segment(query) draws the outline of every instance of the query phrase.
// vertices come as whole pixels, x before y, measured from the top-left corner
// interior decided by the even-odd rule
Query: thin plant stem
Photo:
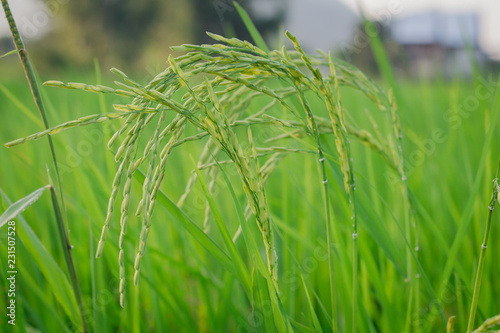
[[[353,323],[352,328],[352,332],[355,333],[357,332],[357,311],[358,289],[358,253],[357,232],[355,228],[353,235],[353,266],[352,271],[353,269],[353,285],[352,296],[353,294],[352,317]]]
[[[476,313],[481,284],[482,275],[484,266],[485,256],[489,234],[491,226],[491,221],[494,208],[499,190],[498,180],[500,168],[500,158],[497,170],[495,179],[493,181],[493,185],[492,196],[488,208],[488,214],[485,232],[481,246],[481,250],[479,260],[476,276],[471,307],[468,325],[467,329],[467,333],[472,332]]]
[[[73,261],[71,255],[71,246],[69,238],[67,219],[63,218],[66,211],[65,208],[64,199],[55,151],[54,145],[50,134],[48,140],[55,172],[57,184],[59,189],[59,195],[61,199],[61,207],[59,205],[55,191],[51,188],[53,206],[55,212],[59,230],[63,244],[63,251],[67,268],[72,280],[73,290],[78,303],[82,325],[83,332],[88,332],[87,326],[84,313],[84,308],[79,285]],[[48,129],[49,125],[43,101],[34,70],[29,59],[22,40],[18,30],[7,0],[1,0],[2,5],[4,10],[15,45],[36,105],[38,109],[46,129]]]
[[[327,248],[328,260],[329,272],[330,294],[331,301],[332,323],[332,332],[337,332],[337,327],[335,321],[335,307],[334,284],[334,275],[332,258],[331,247],[331,228],[330,224],[331,218],[329,203],[328,198],[328,188],[326,171],[325,162],[325,158],[322,151],[320,149],[319,154],[320,158],[319,160],[322,173],[323,181],[322,179],[325,204],[326,227],[327,241]]]
[[[418,242],[417,227],[410,197],[410,191],[405,170],[405,162],[403,144],[403,134],[397,110],[397,106],[394,94],[389,94],[389,101],[391,105],[391,119],[396,147],[394,153],[395,158],[398,160],[397,165],[398,171],[400,178],[400,186],[403,199],[405,230],[405,236],[410,246],[406,247],[407,275],[406,279],[409,284],[410,301],[414,299],[415,304],[409,302],[407,314],[412,314],[413,310],[418,311],[420,305],[418,275],[414,275],[411,249],[412,243],[412,226],[413,232],[415,248],[415,255],[418,259],[419,244]],[[416,333],[420,331],[419,319],[417,315],[414,324]],[[411,322],[413,316],[409,315],[407,318],[406,328],[410,330]],[[414,304],[414,309],[411,308]]]
[[[64,248],[63,252],[64,258],[73,281],[76,279],[76,283],[73,284],[74,292],[78,302],[82,324],[82,329],[84,333],[88,332],[88,330],[84,313],[83,303],[81,297],[81,291],[78,282],[73,260],[71,254],[71,250],[73,246],[71,244],[66,230],[58,200],[56,192],[51,184],[50,189],[51,197],[56,219],[59,236]]]

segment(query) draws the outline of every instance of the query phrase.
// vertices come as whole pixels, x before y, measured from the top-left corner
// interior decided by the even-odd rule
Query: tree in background
[[[54,28],[43,38],[32,44],[34,54],[50,67],[64,68],[70,66],[82,68],[92,65],[92,59],[97,58],[105,68],[113,66],[143,71],[149,64],[163,64],[170,52],[169,46],[187,43],[196,43],[211,42],[205,31],[228,35],[235,35],[241,38],[251,40],[238,14],[230,0],[170,0],[166,1],[156,0],[88,0],[86,1],[68,1],[59,7],[53,19]],[[279,24],[283,19],[285,5],[283,10],[270,19],[261,20],[257,17],[253,17],[257,26],[265,35],[272,31],[277,32]],[[239,0],[238,3],[248,10],[251,16],[253,16],[249,0]]]

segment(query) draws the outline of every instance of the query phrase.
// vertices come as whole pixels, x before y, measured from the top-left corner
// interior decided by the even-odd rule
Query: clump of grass
[[[264,183],[285,154],[312,153],[317,155],[322,172],[327,229],[330,225],[328,182],[325,158],[338,163],[343,177],[345,193],[349,199],[352,221],[353,277],[353,331],[356,331],[357,302],[358,232],[355,195],[354,162],[350,150],[350,139],[355,138],[381,155],[392,169],[403,178],[402,153],[395,153],[390,147],[395,140],[372,134],[367,129],[359,129],[348,123],[341,99],[340,86],[352,87],[365,95],[384,112],[390,111],[396,128],[394,137],[401,137],[396,115],[396,106],[384,92],[357,69],[326,54],[306,55],[295,36],[287,33],[296,51],[285,50],[267,52],[245,41],[208,34],[221,44],[209,45],[186,45],[172,48],[185,54],[175,58],[169,57],[169,66],[146,85],[139,84],[117,69],[111,70],[123,80],[115,82],[118,88],[96,85],[47,81],[44,85],[69,89],[78,89],[98,93],[108,93],[133,99],[130,103],[113,105],[115,111],[83,117],[5,144],[10,147],[70,128],[116,119],[124,119],[123,124],[107,144],[111,149],[116,145],[115,157],[118,167],[112,186],[107,212],[96,254],[97,258],[102,254],[111,223],[115,205],[119,199],[120,184],[124,181],[121,205],[119,248],[120,284],[121,302],[124,307],[125,275],[124,244],[130,207],[132,178],[143,164],[146,168],[141,200],[134,212],[143,220],[134,267],[134,283],[138,284],[142,257],[145,251],[158,195],[166,170],[166,163],[173,149],[182,147],[186,142],[206,140],[206,144],[197,164],[198,168],[216,170],[220,164],[232,164],[236,168],[248,202],[247,213],[255,216],[265,247],[268,272],[272,278],[274,289],[278,291],[278,260],[274,242],[272,222]],[[269,146],[255,147],[250,128],[263,126],[275,129],[281,133],[267,141]],[[329,119],[323,117],[309,105],[310,96],[317,96],[324,103]],[[249,115],[245,113],[246,106],[257,98],[266,100],[266,104],[259,112]],[[272,146],[273,142],[286,139],[298,141],[311,149]],[[323,150],[323,143],[333,135],[338,161]],[[197,177],[194,173],[177,205],[183,205]],[[236,128],[249,127],[248,146],[243,145]],[[332,310],[334,305],[332,257],[329,252]],[[153,134],[144,139],[144,129],[154,126]],[[196,128],[196,134],[186,135],[188,128]],[[318,67],[327,67],[329,74],[323,74]],[[140,141],[146,142],[145,148],[139,152]],[[281,83],[281,87],[272,89],[277,80]],[[181,100],[173,97],[181,93]]]

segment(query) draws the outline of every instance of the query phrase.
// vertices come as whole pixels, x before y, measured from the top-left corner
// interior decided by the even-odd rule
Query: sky
[[[480,16],[480,43],[484,50],[496,58],[500,59],[500,37],[498,32],[500,31],[500,0],[339,0],[357,11],[359,2],[366,13],[375,18],[407,15],[412,13],[430,10],[438,10],[446,12],[477,12]]]

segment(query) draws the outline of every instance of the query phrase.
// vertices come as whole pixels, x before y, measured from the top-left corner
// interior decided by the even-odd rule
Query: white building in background
[[[326,51],[338,49],[351,44],[353,40],[356,28],[360,21],[360,17],[357,13],[340,1],[334,0],[287,0],[287,10],[284,25],[285,30],[289,30],[292,34],[296,35],[305,50],[312,52],[316,49],[320,49]]]
[[[487,53],[490,58],[500,60],[500,38],[498,38],[498,31],[500,31],[500,21],[498,18],[500,14],[500,0],[395,0],[340,0],[356,12],[361,5],[368,17],[377,20],[388,21],[412,14],[433,11],[439,11],[443,13],[477,13],[480,19],[479,28],[479,42],[483,51]]]
[[[403,47],[412,72],[415,76],[430,77],[441,74],[448,75],[459,73],[469,76],[472,74],[471,56],[481,65],[487,58],[479,43],[480,30],[480,18],[478,14],[473,12],[457,13],[446,13],[438,11],[428,11],[396,18],[391,22],[390,29],[393,40]]]

